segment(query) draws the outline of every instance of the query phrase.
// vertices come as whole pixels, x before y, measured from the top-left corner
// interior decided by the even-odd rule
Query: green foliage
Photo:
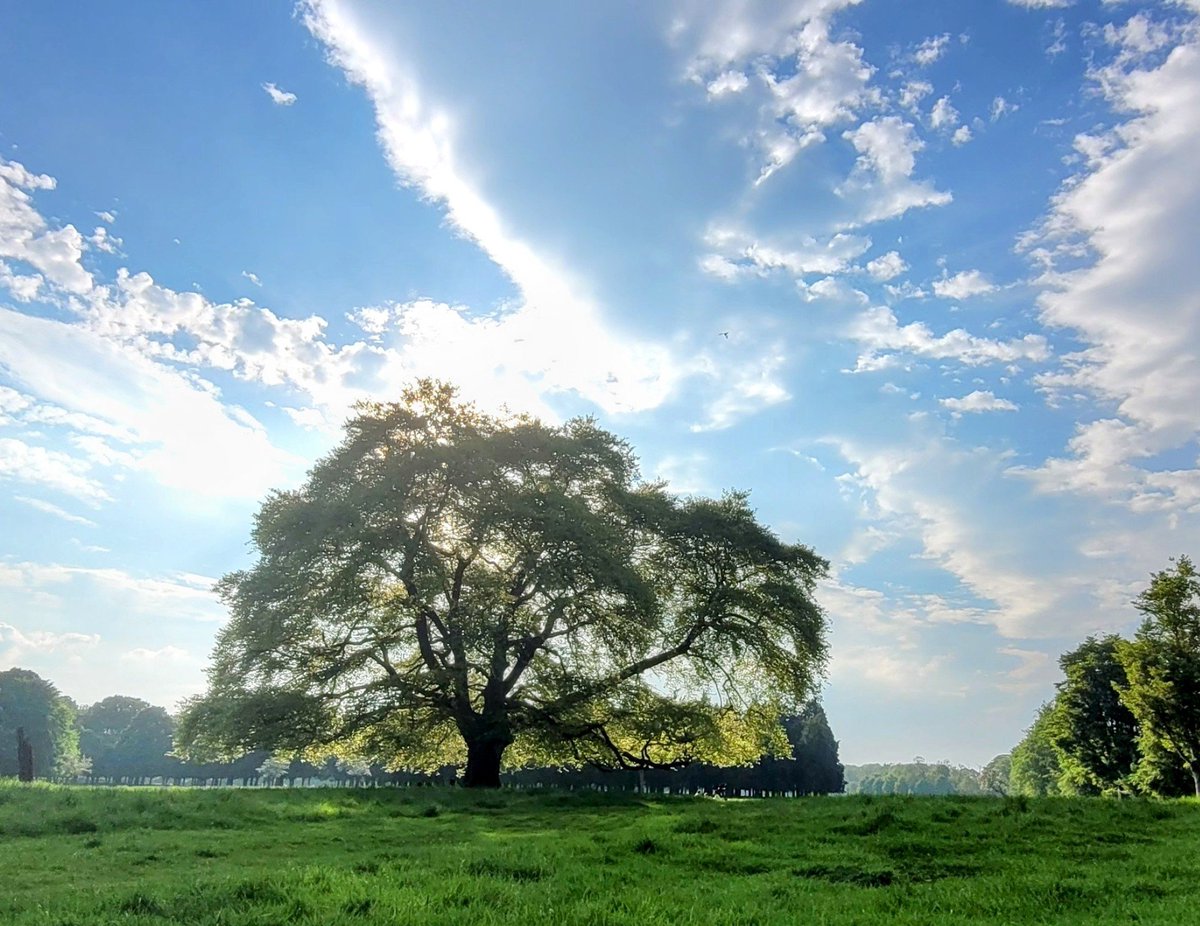
[[[1002,754],[993,758],[980,772],[980,786],[985,793],[1000,796],[1006,796],[1010,794],[1011,784],[1012,757],[1008,754]]]
[[[1051,741],[1059,751],[1062,790],[1069,793],[1100,794],[1116,790],[1127,784],[1139,758],[1138,742],[1139,730],[1136,718],[1121,701],[1118,691],[1126,687],[1126,672],[1117,654],[1122,641],[1115,634],[1101,638],[1089,637],[1074,651],[1065,654],[1058,660],[1066,678],[1059,684],[1050,726]]]
[[[9,926],[128,923],[137,926],[245,926],[282,923],[441,926],[471,922],[533,926],[584,923],[643,926],[902,923],[948,926],[987,924],[1191,923],[1200,904],[1200,827],[1194,802],[843,797],[796,800],[720,801],[579,792],[465,792],[460,789],[379,790],[22,788],[0,784],[0,921]]]
[[[1172,568],[1154,574],[1150,586],[1136,599],[1136,606],[1146,616],[1133,641],[1121,643],[1117,653],[1127,676],[1127,684],[1120,689],[1120,698],[1141,724],[1141,747],[1150,762],[1140,780],[1145,781],[1156,775],[1161,779],[1164,766],[1173,759],[1189,771],[1195,795],[1200,796],[1200,578],[1189,558],[1180,556]]]
[[[845,788],[844,767],[839,759],[838,744],[830,727],[822,705],[814,699],[796,716],[785,718],[784,725],[791,749],[792,759],[797,765],[795,778],[799,784],[791,789],[808,794],[821,794],[842,793]]]
[[[94,777],[116,781],[127,780],[133,781],[169,776],[177,772],[180,763],[170,754],[173,744],[176,723],[166,710],[136,698],[112,696],[80,711],[79,721],[82,728],[81,743],[92,761],[91,772]]]
[[[954,766],[946,762],[928,763],[919,757],[911,763],[888,763],[846,767],[846,791],[851,794],[878,795],[979,795],[983,793],[977,770],[968,767]]]
[[[493,418],[457,401],[451,388],[427,381],[406,392],[401,403],[362,405],[338,448],[314,467],[301,489],[273,494],[258,513],[252,537],[260,557],[250,569],[224,577],[219,587],[233,617],[219,635],[206,695],[187,706],[178,731],[180,746],[195,755],[234,754],[253,748],[293,751],[315,748],[376,757],[395,767],[429,768],[466,759],[466,783],[495,785],[507,750],[511,759],[658,768],[700,760],[745,763],[781,744],[778,716],[810,698],[825,658],[825,621],[812,593],[827,564],[806,547],[784,543],[757,522],[744,494],[683,501],[638,478],[635,458],[626,444],[585,418],[554,427],[529,418]]]
[[[53,685],[30,670],[14,668],[0,673],[0,777],[17,775],[17,730],[22,728],[33,749],[34,771],[37,777],[50,779],[71,778],[87,767],[80,753],[75,707],[72,702],[61,695]]]
[[[1009,794],[1033,797],[1053,796],[1061,793],[1060,782],[1062,775],[1060,752],[1053,743],[1054,709],[1053,702],[1042,705],[1032,726],[1027,730],[1024,739],[1012,750],[1011,757]]]

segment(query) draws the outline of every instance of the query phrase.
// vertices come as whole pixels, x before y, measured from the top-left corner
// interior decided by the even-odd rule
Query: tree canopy
[[[1196,796],[1200,797],[1200,577],[1190,559],[1183,555],[1168,569],[1154,574],[1150,585],[1134,602],[1145,618],[1133,641],[1122,642],[1117,652],[1128,679],[1120,691],[1121,699],[1141,725],[1140,743],[1147,760],[1146,774],[1161,774],[1161,768],[1172,760],[1182,764],[1190,774]]]
[[[839,746],[830,727],[824,710],[819,701],[813,700],[803,708],[799,714],[784,719],[784,726],[791,749],[791,759],[797,766],[795,777],[798,785],[792,789],[807,793],[840,793],[845,789],[844,767],[839,758]]]
[[[17,731],[21,730],[32,748],[34,775],[45,778],[71,777],[85,767],[79,749],[74,704],[60,694],[53,684],[28,669],[13,668],[0,673],[0,776],[15,776],[18,772],[17,749]]]
[[[1061,794],[1060,779],[1062,774],[1060,750],[1053,744],[1054,714],[1054,703],[1042,704],[1035,720],[1020,743],[1012,750],[1010,765],[1010,792],[1015,795],[1034,796],[1049,796]]]
[[[1073,651],[1065,654],[1058,660],[1066,678],[1059,684],[1051,726],[1051,740],[1061,752],[1060,759],[1062,780],[1067,790],[1087,794],[1105,793],[1126,784],[1139,759],[1137,719],[1121,701],[1118,691],[1127,685],[1126,673],[1118,657],[1121,639],[1114,634],[1101,638],[1089,637]]]
[[[554,426],[526,417],[494,417],[458,401],[452,388],[424,380],[395,403],[361,405],[339,446],[313,467],[301,488],[272,493],[256,516],[252,537],[258,560],[218,584],[232,617],[217,640],[207,693],[189,705],[180,723],[180,745],[194,753],[319,747],[386,759],[394,766],[424,767],[466,759],[466,785],[497,786],[501,761],[669,768],[695,760],[745,762],[787,746],[778,718],[812,696],[826,656],[825,618],[812,593],[828,564],[804,545],[785,543],[758,522],[742,492],[715,499],[679,498],[640,476],[630,447],[586,418]]]

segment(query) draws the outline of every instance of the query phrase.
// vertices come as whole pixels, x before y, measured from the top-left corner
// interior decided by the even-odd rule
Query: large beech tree
[[[458,401],[452,388],[424,380],[395,403],[360,405],[339,447],[315,465],[300,489],[272,493],[256,516],[252,537],[258,556],[251,568],[225,576],[218,588],[233,616],[217,639],[208,692],[188,705],[180,724],[180,747],[194,754],[231,753],[253,748],[340,751],[416,768],[465,759],[466,786],[498,787],[501,763],[590,763],[621,767],[664,767],[695,761],[746,762],[787,745],[778,718],[811,697],[826,656],[825,619],[812,593],[828,564],[805,546],[784,543],[757,521],[743,493],[716,499],[675,498],[660,484],[641,481],[630,447],[586,418],[554,427],[526,417],[493,417]]]

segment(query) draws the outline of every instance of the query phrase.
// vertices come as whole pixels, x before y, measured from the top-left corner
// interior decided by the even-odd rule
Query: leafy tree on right
[[[1073,651],[1065,654],[1058,660],[1066,678],[1059,684],[1050,730],[1052,742],[1059,751],[1061,769],[1060,786],[1066,793],[1099,794],[1117,790],[1126,784],[1139,759],[1137,719],[1120,699],[1118,692],[1128,684],[1126,673],[1117,654],[1123,641],[1116,634],[1100,638],[1089,637]]]
[[[1200,576],[1189,558],[1183,555],[1168,569],[1154,574],[1150,585],[1135,601],[1137,608],[1146,616],[1133,641],[1122,641],[1117,651],[1128,682],[1120,691],[1120,698],[1140,724],[1140,745],[1144,758],[1138,770],[1142,778],[1172,760],[1182,764],[1190,774],[1195,794],[1200,798]]]
[[[1059,781],[1061,776],[1060,752],[1052,742],[1052,732],[1055,722],[1055,707],[1052,702],[1041,705],[1036,718],[1023,739],[1013,750],[1011,754],[1009,790],[1011,794],[1037,797],[1057,795],[1061,793]]]

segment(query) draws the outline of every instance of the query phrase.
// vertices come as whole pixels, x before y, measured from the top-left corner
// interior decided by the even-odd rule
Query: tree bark
[[[1195,796],[1200,799],[1200,771],[1198,771],[1194,765],[1190,769],[1194,784]]]
[[[465,788],[500,788],[500,771],[502,754],[509,743],[503,740],[485,739],[467,741],[468,757],[463,782]]]
[[[23,728],[18,728],[16,732],[18,748],[18,777],[20,782],[32,782],[34,777],[34,761],[32,745],[25,737]]]

